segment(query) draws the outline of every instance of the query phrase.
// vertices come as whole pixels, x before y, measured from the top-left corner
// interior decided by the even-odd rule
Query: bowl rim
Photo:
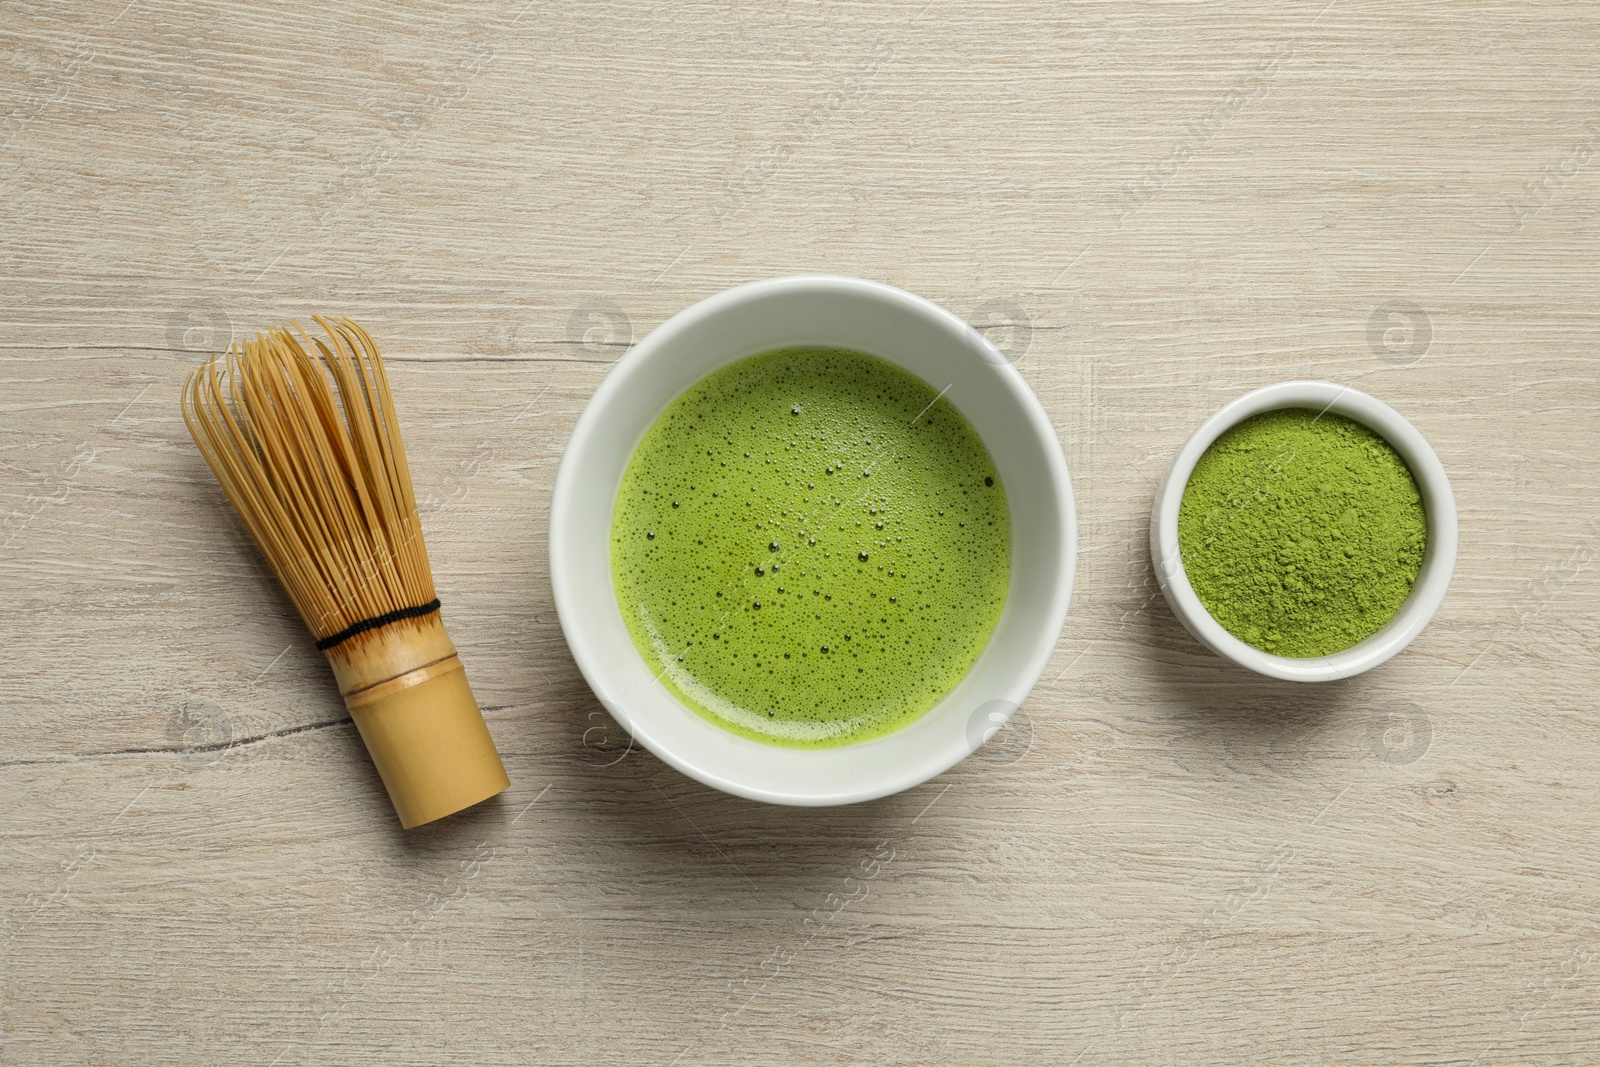
[[[1449,480],[1436,454],[1422,434],[1393,407],[1347,384],[1315,380],[1292,380],[1261,387],[1229,401],[1203,422],[1180,448],[1155,497],[1151,525],[1151,557],[1160,588],[1175,614],[1196,639],[1219,655],[1263,675],[1288,681],[1319,682],[1348,678],[1376,667],[1399,653],[1427,626],[1441,605],[1453,573],[1459,544],[1458,516]],[[1223,433],[1256,414],[1290,408],[1318,409],[1351,418],[1378,433],[1400,454],[1416,480],[1428,521],[1428,542],[1416,583],[1394,617],[1376,632],[1350,648],[1327,656],[1302,658],[1280,656],[1257,649],[1231,634],[1207,612],[1187,578],[1178,541],[1178,515],[1183,494],[1198,459]]]
[[[988,714],[986,731],[975,740],[979,745],[1022,705],[1056,649],[1067,616],[1077,567],[1078,530],[1074,493],[1060,439],[1038,398],[1012,364],[982,334],[953,313],[928,299],[884,283],[842,275],[802,274],[752,281],[716,293],[674,313],[620,357],[588,400],[563,453],[551,497],[548,546],[553,594],[564,638],[587,684],[615,720],[639,743],[676,770],[724,792],[763,802],[799,806],[827,806],[872,800],[908,789],[939,775],[976,751],[975,744],[948,744],[924,760],[887,769],[869,784],[843,790],[801,793],[719,775],[652,734],[648,722],[638,721],[618,698],[605,668],[568,606],[580,595],[578,576],[562,564],[570,534],[563,516],[579,504],[578,458],[589,439],[603,430],[608,410],[633,377],[644,373],[655,353],[700,322],[758,297],[816,292],[862,296],[906,309],[948,329],[1000,375],[1001,387],[1039,449],[1056,503],[1056,518],[1064,534],[1059,566],[1042,617],[1050,637],[1005,684],[999,696],[1006,709]],[[793,750],[815,758],[856,748],[850,744],[835,749]],[[921,718],[892,733],[859,744],[878,744],[916,726]],[[648,424],[636,428],[641,437]],[[614,492],[607,503],[614,508]]]

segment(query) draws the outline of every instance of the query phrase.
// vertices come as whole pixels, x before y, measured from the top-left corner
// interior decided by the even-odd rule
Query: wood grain
[[[0,86],[0,595],[0,1060],[9,1063],[911,1063],[1500,1065],[1600,1063],[1597,653],[1597,259],[1600,230],[1600,11],[1591,5],[1341,0],[1184,4],[908,3],[265,4],[110,2],[5,5]],[[735,283],[809,269],[886,279],[994,328],[1059,428],[1083,516],[1081,565],[1070,622],[1014,736],[916,791],[843,810],[759,807],[700,787],[629,744],[587,690],[561,640],[544,557],[548,498],[566,435],[612,361],[674,310]],[[324,666],[183,433],[176,396],[185,370],[230,338],[321,310],[352,315],[386,346],[446,616],[514,780],[501,801],[409,835],[400,832]],[[1461,563],[1441,614],[1407,653],[1368,676],[1311,689],[1235,671],[1186,636],[1156,593],[1145,546],[1150,498],[1173,452],[1205,414],[1250,387],[1302,375],[1353,383],[1398,407],[1430,438],[1452,477],[1463,522]]]

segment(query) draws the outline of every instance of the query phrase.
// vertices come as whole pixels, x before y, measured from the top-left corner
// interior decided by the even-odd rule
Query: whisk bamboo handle
[[[404,827],[409,829],[471,806],[506,789],[510,784],[463,668],[437,612],[423,617],[396,621],[352,637],[325,651],[341,692]]]

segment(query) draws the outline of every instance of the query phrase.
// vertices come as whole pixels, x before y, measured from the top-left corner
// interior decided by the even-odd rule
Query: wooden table
[[[1600,186],[1600,7],[1577,4],[1289,3],[645,3],[187,4],[6,4],[0,148],[5,286],[0,306],[0,905],[0,1060],[8,1064],[1245,1064],[1497,1065],[1600,1063],[1600,731],[1595,720]],[[705,789],[628,744],[583,683],[557,627],[545,551],[548,498],[563,445],[584,403],[627,346],[681,307],[738,282],[807,270],[886,279],[972,318],[1013,357],[1059,429],[1083,517],[1077,595],[1057,650],[1016,728],[952,772],[900,796],[835,811],[768,808]],[[514,780],[499,801],[411,834],[400,831],[323,663],[186,438],[176,399],[184,373],[232,338],[322,310],[352,314],[386,344],[446,614]],[[1461,561],[1443,611],[1408,651],[1368,676],[1312,688],[1250,677],[1197,646],[1156,593],[1146,548],[1150,498],[1175,449],[1206,414],[1248,388],[1299,376],[1351,383],[1395,405],[1429,437],[1452,476],[1463,523]]]

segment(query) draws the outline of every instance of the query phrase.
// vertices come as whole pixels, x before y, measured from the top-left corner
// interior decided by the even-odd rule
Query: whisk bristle
[[[192,373],[184,383],[184,420],[215,476],[319,643],[372,625],[437,609],[436,595],[395,410],[379,349],[370,335],[350,319],[314,317],[329,339],[313,338],[298,327],[271,330],[233,346]]]

